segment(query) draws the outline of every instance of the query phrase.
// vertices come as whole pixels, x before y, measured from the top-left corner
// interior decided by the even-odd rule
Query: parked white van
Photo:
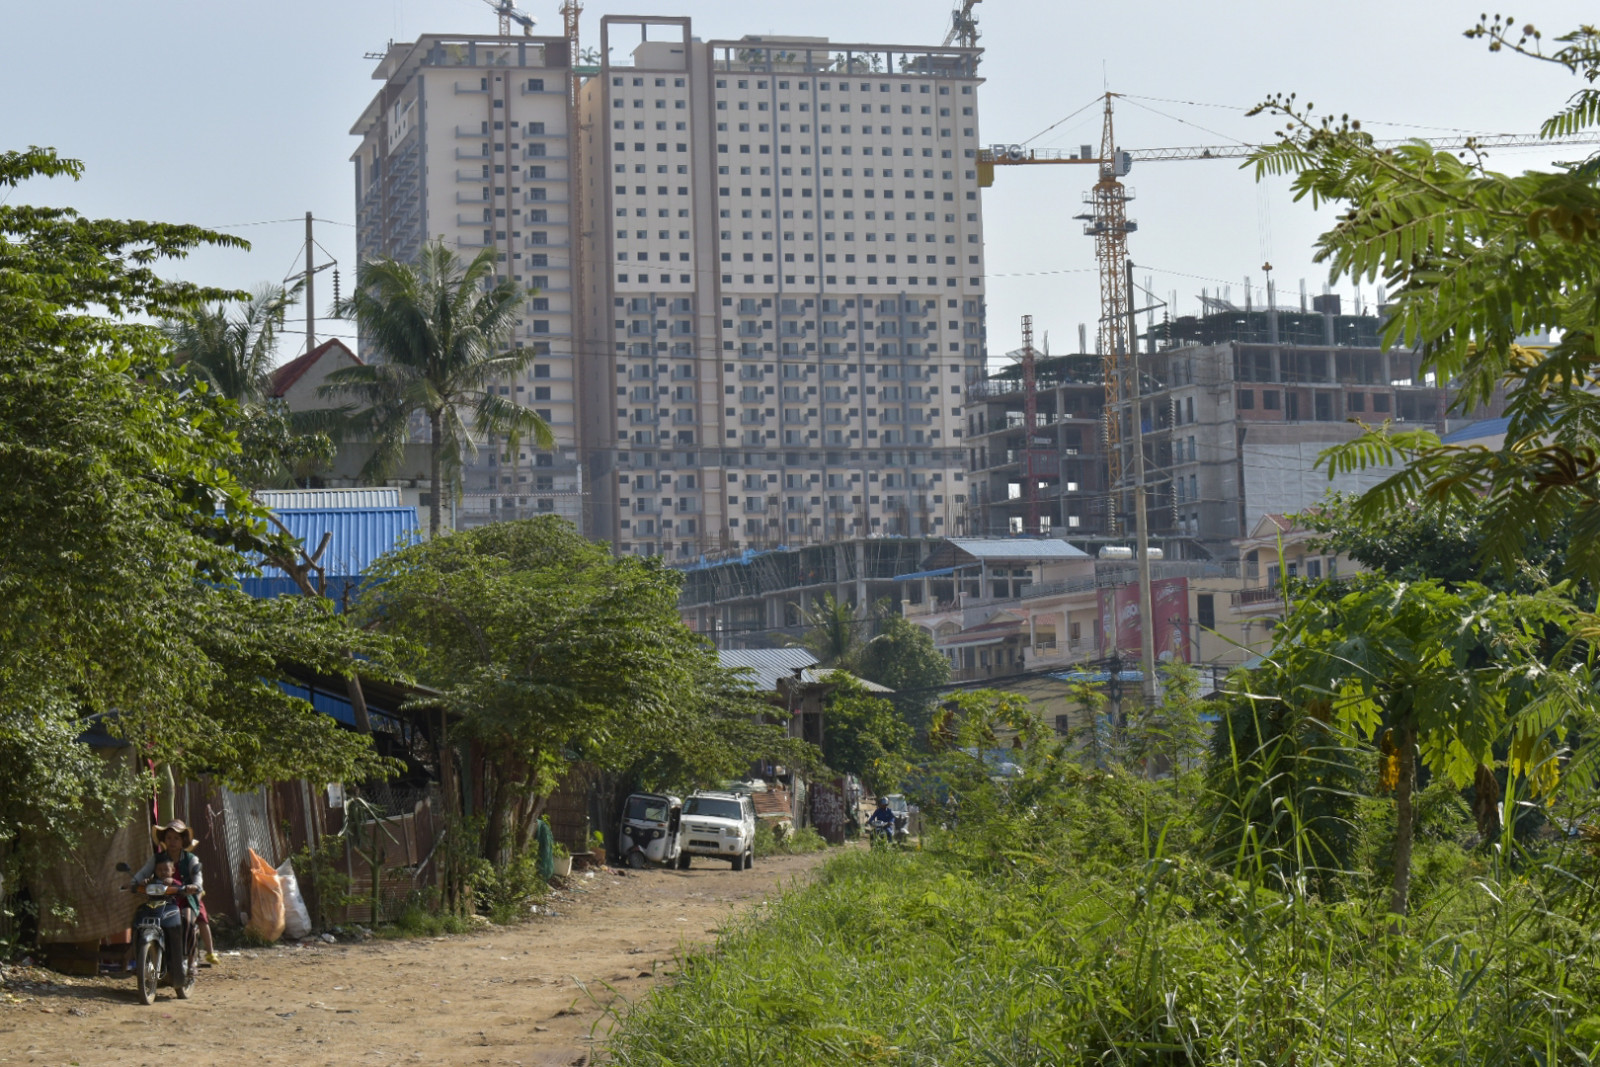
[[[756,817],[753,803],[748,795],[717,791],[695,792],[684,802],[682,824],[682,843],[678,863],[679,869],[689,869],[692,856],[714,857],[730,861],[735,871],[752,868]]]

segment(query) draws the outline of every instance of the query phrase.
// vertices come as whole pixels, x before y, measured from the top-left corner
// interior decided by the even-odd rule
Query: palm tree
[[[458,489],[462,463],[476,455],[478,437],[503,436],[514,451],[522,435],[529,434],[538,448],[554,448],[554,436],[548,424],[533,412],[496,393],[493,383],[524,373],[534,360],[533,352],[508,345],[525,293],[509,279],[494,280],[495,254],[488,248],[466,265],[440,240],[424,245],[415,264],[384,257],[360,264],[353,295],[335,305],[335,315],[354,320],[379,357],[373,362],[335,372],[321,391],[350,397],[362,404],[353,417],[376,447],[362,475],[381,479],[399,462],[417,417],[427,423],[430,470],[430,537],[439,534],[444,489]]]
[[[215,392],[242,405],[261,404],[268,395],[270,375],[276,365],[277,341],[288,310],[295,303],[300,286],[262,285],[234,311],[222,304],[197,309],[183,318],[162,325],[181,365],[193,376],[208,383]]]
[[[807,630],[798,640],[790,643],[805,648],[817,657],[820,666],[838,668],[852,672],[857,671],[865,648],[878,638],[864,638],[882,612],[881,604],[860,613],[846,601],[838,599],[831,593],[824,593],[810,609],[798,608],[802,624]]]
[[[231,465],[242,482],[250,487],[291,486],[333,462],[335,451],[333,437],[340,428],[327,412],[291,412],[283,400],[271,396],[271,377],[276,367],[278,344],[288,310],[294,305],[303,285],[261,285],[240,304],[203,306],[161,325],[181,374],[173,384],[182,390],[204,384],[208,396],[232,402],[224,406],[241,448]]]

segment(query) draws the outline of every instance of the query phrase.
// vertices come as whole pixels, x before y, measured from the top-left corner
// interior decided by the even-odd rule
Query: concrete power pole
[[[313,214],[308,210],[305,214],[305,288],[306,328],[306,353],[310,353],[316,346],[315,327],[314,273],[313,264],[314,247],[313,228]]]
[[[1136,339],[1136,318],[1132,260],[1126,262],[1127,281],[1128,364],[1132,379],[1128,392],[1132,402],[1131,432],[1135,467],[1135,518],[1137,529],[1136,546],[1139,582],[1139,606],[1140,614],[1142,693],[1147,709],[1158,704],[1155,671],[1151,569],[1146,496],[1146,476],[1142,426],[1142,377],[1140,372]]]

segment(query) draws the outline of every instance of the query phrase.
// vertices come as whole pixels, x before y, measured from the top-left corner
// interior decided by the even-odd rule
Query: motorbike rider
[[[203,876],[200,860],[191,852],[197,840],[184,821],[175,819],[164,826],[157,826],[152,831],[152,838],[159,849],[133,877],[132,884],[141,889],[155,877],[158,861],[165,860],[172,864],[173,874],[179,885],[169,888],[171,898],[162,910],[161,922],[166,943],[169,976],[174,988],[181,986],[185,979],[186,954],[184,950],[184,929],[186,920],[196,921],[198,894],[203,891]]]
[[[879,796],[876,801],[875,809],[868,819],[868,831],[876,832],[881,829],[889,840],[893,840],[896,826],[895,816],[889,805],[887,798],[883,796]]]

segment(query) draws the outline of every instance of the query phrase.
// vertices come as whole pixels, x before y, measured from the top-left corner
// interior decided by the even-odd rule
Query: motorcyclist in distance
[[[867,821],[868,829],[871,833],[883,832],[887,840],[893,841],[896,823],[895,816],[889,805],[887,797],[879,796],[876,801],[875,809]]]

